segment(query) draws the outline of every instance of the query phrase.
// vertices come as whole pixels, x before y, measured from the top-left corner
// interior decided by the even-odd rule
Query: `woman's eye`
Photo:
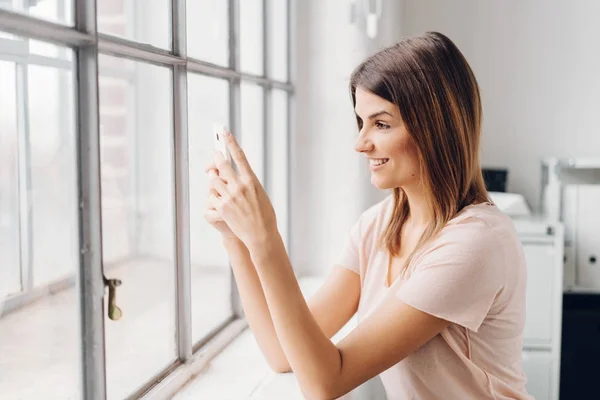
[[[390,126],[389,125],[379,121],[375,124],[378,129],[385,130],[390,128]]]

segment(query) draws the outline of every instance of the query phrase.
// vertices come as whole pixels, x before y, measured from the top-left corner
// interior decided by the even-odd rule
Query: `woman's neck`
[[[407,197],[407,200],[410,212],[409,213],[408,222],[414,226],[425,226],[429,224],[433,221],[433,214],[428,201],[427,197],[423,191],[416,188],[404,187],[402,189]]]

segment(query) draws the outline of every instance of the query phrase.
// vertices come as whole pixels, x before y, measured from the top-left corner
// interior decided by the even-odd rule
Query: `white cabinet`
[[[527,386],[528,392],[534,396],[536,400],[558,400],[560,385],[560,367],[563,283],[564,229],[561,223],[537,218],[514,220],[522,243],[527,265],[526,319],[525,323],[522,364],[528,381]]]
[[[523,247],[527,263],[528,286],[526,302],[526,322],[524,336],[525,346],[550,346],[552,339],[553,315],[555,311],[551,305],[557,290],[562,292],[562,285],[556,287],[551,274],[555,264],[555,253],[554,246],[550,243],[530,243],[524,242]]]
[[[597,209],[600,204],[600,185],[577,185],[578,192],[576,229],[576,239],[575,243],[576,253],[576,283],[579,287],[596,290],[600,290],[600,214]]]
[[[527,391],[537,400],[542,400],[551,399],[552,388],[553,366],[553,359],[549,352],[545,351],[523,351],[522,362],[524,371],[527,377]]]

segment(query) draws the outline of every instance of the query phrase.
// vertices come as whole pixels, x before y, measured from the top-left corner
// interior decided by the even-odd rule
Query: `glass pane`
[[[2,86],[0,97],[3,103],[12,98],[13,104],[0,112],[4,116],[16,110],[24,123],[19,127],[23,135],[29,134],[29,141],[23,140],[15,157],[20,157],[23,173],[19,175],[19,185],[26,185],[30,175],[30,188],[24,187],[20,190],[20,204],[27,207],[19,214],[14,214],[13,218],[23,217],[29,211],[31,218],[31,243],[22,243],[31,257],[34,287],[39,297],[14,297],[0,318],[0,391],[2,399],[81,399],[80,388],[81,355],[79,295],[76,284],[78,273],[78,244],[75,135],[73,99],[74,87],[73,71],[31,65],[18,67],[18,78],[16,86],[14,68],[4,63],[0,71]],[[14,133],[14,128],[3,119],[2,138],[6,139],[5,128]],[[21,228],[28,230],[27,219],[21,221]],[[49,281],[55,283],[50,289],[44,285]],[[27,268],[29,264],[23,259],[22,267]]]
[[[2,314],[3,302],[7,295],[15,294],[21,291],[20,266],[19,214],[18,155],[17,113],[16,88],[16,69],[13,63],[0,61],[0,87],[4,88],[0,92],[0,315]]]
[[[33,272],[34,286],[51,283],[74,275],[78,265],[77,201],[76,164],[76,147],[73,127],[74,123],[72,114],[73,106],[71,93],[73,89],[72,72],[48,67],[30,65],[28,68],[30,148],[31,156],[31,190],[30,199],[32,206]],[[55,98],[60,101],[48,102],[48,98]]]
[[[29,53],[43,56],[53,58],[68,60],[72,60],[72,52],[62,47],[60,47],[50,43],[29,39],[28,42],[28,51]]]
[[[269,75],[274,79],[282,81],[287,81],[288,77],[288,57],[287,53],[288,39],[288,0],[268,0],[269,4],[268,12],[269,24],[269,35],[268,39],[269,45]]]
[[[230,267],[227,254],[223,248],[220,233],[206,222],[203,215],[208,192],[208,180],[204,171],[206,166],[213,158],[213,124],[229,125],[229,86],[227,81],[193,74],[188,74],[189,149],[190,213],[190,230],[192,277],[192,335],[194,342],[198,342],[208,333],[232,315]]]
[[[240,67],[242,71],[257,75],[263,74],[263,17],[263,0],[244,0],[240,2]]]
[[[97,2],[97,20],[99,32],[121,37],[138,42],[149,44],[160,48],[171,49],[171,0],[102,0]]]
[[[119,278],[123,283],[117,290],[117,303],[124,314],[119,321],[105,320],[107,367],[107,387],[109,399],[121,399],[127,397],[176,360],[175,269],[175,249],[172,141],[172,102],[171,71],[167,68],[125,60],[111,60],[109,56],[100,55],[101,65],[128,64],[120,75],[111,75],[111,70],[100,69],[100,126],[103,244],[104,270],[108,278]]]
[[[12,55],[16,55],[20,57],[26,56],[30,54],[38,56],[48,57],[57,60],[45,60],[44,64],[51,63],[50,65],[63,68],[72,69],[70,65],[61,60],[72,61],[72,52],[67,48],[58,46],[54,44],[37,40],[29,39],[0,32],[0,53]],[[40,63],[36,57],[29,62],[34,63]]]
[[[247,156],[249,162],[260,181],[264,183],[264,105],[264,89],[259,86],[243,82],[242,81],[241,88],[241,145]]]
[[[271,127],[272,127],[269,138],[269,150],[270,154],[269,159],[269,195],[273,204],[276,213],[279,230],[286,245],[289,245],[287,237],[288,231],[288,174],[290,161],[288,157],[288,142],[289,138],[288,125],[288,94],[282,90],[274,89],[272,93]]]
[[[73,0],[36,0],[32,1],[18,0],[0,0],[0,8],[2,8],[17,12],[25,13],[38,18],[58,23],[69,25],[73,25]]]
[[[188,55],[195,58],[215,64],[227,66],[229,58],[229,33],[228,14],[229,12],[228,1],[219,0],[186,1],[187,10],[186,14],[187,18],[187,45]]]

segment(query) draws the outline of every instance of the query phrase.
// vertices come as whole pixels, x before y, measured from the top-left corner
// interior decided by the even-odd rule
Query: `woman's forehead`
[[[356,101],[355,108],[356,115],[364,116],[365,118],[375,113],[386,112],[394,117],[398,117],[398,109],[396,105],[377,95],[361,88],[357,87],[355,94]]]

